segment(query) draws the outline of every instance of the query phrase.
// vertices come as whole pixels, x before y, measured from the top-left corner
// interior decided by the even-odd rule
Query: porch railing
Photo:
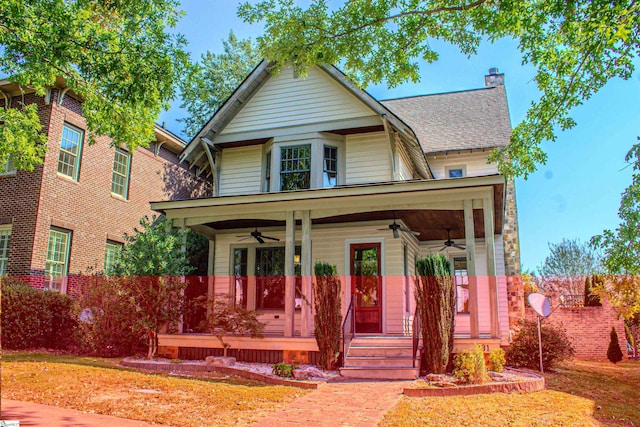
[[[346,312],[342,327],[343,353],[342,361],[342,365],[344,366],[347,353],[349,349],[352,340],[355,336],[355,318],[354,313],[355,299],[355,295],[351,295],[351,300]]]
[[[421,322],[419,314],[419,307],[417,306],[415,310],[413,319],[412,324],[413,356],[413,367],[416,368],[416,354],[419,354],[419,360],[421,360],[421,353],[422,355],[420,343],[421,337]]]

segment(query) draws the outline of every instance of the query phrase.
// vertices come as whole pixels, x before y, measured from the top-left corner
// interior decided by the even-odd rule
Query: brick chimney
[[[488,87],[504,86],[504,73],[499,73],[498,68],[493,67],[488,70],[488,75],[485,75],[485,86]]]

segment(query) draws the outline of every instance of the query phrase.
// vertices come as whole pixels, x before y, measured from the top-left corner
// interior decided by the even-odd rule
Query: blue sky
[[[548,242],[558,242],[565,238],[578,238],[584,241],[606,228],[614,228],[618,225],[617,211],[621,194],[631,181],[631,169],[624,163],[624,156],[640,132],[640,71],[636,71],[630,81],[615,80],[610,82],[584,105],[576,109],[572,115],[579,125],[561,134],[556,142],[543,145],[549,156],[547,165],[540,165],[538,170],[526,181],[519,179],[516,183],[520,232],[522,266],[526,269],[536,269],[548,254]],[[491,66],[504,72],[512,126],[520,122],[532,101],[537,99],[538,93],[533,78],[534,72],[532,67],[522,65],[516,43],[511,40],[502,40],[494,44],[484,43],[475,57],[467,58],[455,49],[437,41],[431,44],[440,52],[440,60],[433,64],[423,64],[421,68],[421,81],[416,84],[411,83],[390,89],[383,85],[371,86],[366,90],[378,99],[478,88],[484,85],[483,77]],[[231,1],[206,1],[188,0],[181,6],[186,13],[176,30],[185,35],[189,43],[188,49],[195,60],[206,50],[220,52],[224,40],[232,29],[239,38],[257,37],[263,29],[258,25],[247,25],[236,17],[237,2]],[[160,118],[172,132],[180,133],[183,125],[175,120],[186,115],[179,107],[179,102],[175,102],[173,108]]]

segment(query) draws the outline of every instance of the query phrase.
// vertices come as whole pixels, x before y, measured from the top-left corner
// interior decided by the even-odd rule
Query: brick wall
[[[129,197],[125,200],[111,194],[112,169],[115,151],[107,137],[97,137],[94,145],[88,145],[88,134],[83,145],[78,180],[73,180],[57,173],[58,158],[63,126],[65,122],[84,130],[87,124],[81,114],[81,103],[67,94],[62,105],[57,105],[57,91],[53,90],[52,104],[45,106],[41,98],[32,97],[38,103],[48,135],[48,151],[43,165],[32,172],[19,172],[14,176],[0,178],[0,218],[13,224],[10,245],[9,274],[20,275],[42,276],[45,267],[49,230],[53,226],[73,231],[69,263],[69,275],[85,274],[89,267],[103,268],[106,239],[123,242],[123,233],[131,234],[142,216],[158,214],[150,210],[149,202],[209,196],[210,184],[197,178],[187,169],[187,164],[180,165],[177,156],[161,146],[156,154],[156,143],[151,143],[150,148],[139,148],[132,154]],[[33,284],[38,287],[39,281],[34,279]]]
[[[618,319],[613,307],[605,300],[601,307],[582,307],[568,308],[562,307],[557,309],[544,321],[554,325],[562,326],[566,331],[576,350],[575,357],[585,359],[606,359],[607,350],[609,345],[611,328],[615,327],[623,354],[626,356],[626,343],[623,320]],[[536,315],[531,308],[526,307],[526,318],[530,320],[536,320]]]

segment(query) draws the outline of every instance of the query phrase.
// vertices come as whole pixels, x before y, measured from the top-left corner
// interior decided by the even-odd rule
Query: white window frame
[[[72,237],[72,231],[52,226],[49,232],[46,256],[45,273],[46,279],[46,287],[48,290],[57,291],[61,293],[66,293],[67,287],[67,282],[69,267],[69,262]],[[56,259],[51,257],[52,253],[51,254],[52,237],[57,236],[65,236],[65,247],[60,251],[55,248],[52,249],[62,255],[62,260]],[[55,266],[62,267],[61,269],[56,268],[58,274],[55,275],[51,273]]]
[[[60,140],[60,149],[57,166],[57,173],[62,176],[67,177],[75,181],[78,181],[85,134],[84,130],[65,122],[63,126],[62,134]],[[68,150],[62,147],[65,129],[71,132],[78,134],[78,142],[77,151],[75,154]],[[73,167],[72,176],[64,172],[60,171],[61,163],[61,157],[64,155],[70,156],[74,158],[73,166],[63,161],[62,165]]]
[[[115,196],[123,199],[128,200],[129,196],[129,189],[131,170],[131,166],[132,158],[131,153],[125,150],[116,147],[114,154],[114,159],[112,167],[111,194]],[[126,158],[126,170],[124,174],[118,170],[116,170],[116,167],[118,156],[122,156]],[[123,192],[124,194],[114,191],[114,185],[120,185],[115,183],[116,177],[124,179]]]
[[[316,180],[317,168],[314,168],[314,158],[318,158],[313,154],[315,141],[311,140],[306,141],[297,141],[286,144],[281,144],[278,151],[279,154],[278,159],[278,187],[279,191],[302,191],[317,188],[314,184]],[[294,190],[282,190],[282,181],[283,177],[282,164],[282,155],[283,149],[287,149],[308,147],[309,157],[309,188],[302,188]]]
[[[454,280],[455,287],[456,291],[456,315],[469,315],[471,310],[470,303],[470,286],[468,272],[468,264],[469,260],[467,259],[466,255],[462,254],[452,255],[451,260],[451,273]],[[458,288],[460,286],[466,286],[467,292],[467,299],[468,311],[458,311],[459,301]],[[467,275],[455,275],[455,264],[456,258],[460,260],[464,259],[467,264],[466,269]],[[461,281],[459,285],[459,281]]]
[[[7,175],[7,176],[12,175],[16,175],[17,171],[17,170],[13,161],[13,157],[14,156],[10,155],[7,160],[6,164],[4,165],[3,169],[0,170],[0,176]]]
[[[105,253],[104,262],[103,266],[105,275],[108,273],[108,269],[112,266],[115,259],[118,253],[122,249],[124,245],[122,243],[111,240],[107,240],[105,246]]]
[[[467,176],[467,174],[466,165],[462,164],[464,165],[450,165],[445,167],[445,178],[448,179],[452,179],[463,178]],[[453,170],[461,170],[462,172],[462,176],[460,177],[450,177],[450,171],[452,171]]]
[[[4,224],[0,226],[0,277],[6,276],[8,268],[9,253],[12,229],[12,224]]]

